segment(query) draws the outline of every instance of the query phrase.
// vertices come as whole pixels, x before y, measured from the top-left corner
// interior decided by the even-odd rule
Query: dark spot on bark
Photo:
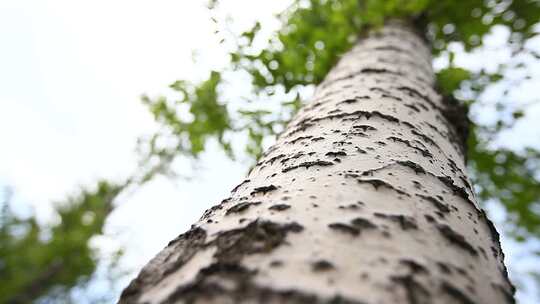
[[[421,112],[419,108],[414,105],[410,104],[405,104],[403,105],[415,111],[416,112]]]
[[[275,205],[274,205],[268,208],[270,210],[278,211],[282,211],[290,208],[290,205],[284,204],[277,204]]]
[[[426,220],[427,221],[431,223],[435,222],[435,218],[430,215],[426,214],[424,216]]]
[[[396,96],[391,95],[387,94],[382,94],[381,97],[383,98],[387,98],[392,99],[398,101],[402,101],[402,99]]]
[[[255,189],[251,192],[251,196],[252,195],[260,193],[265,194],[268,192],[269,192],[279,189],[275,186],[273,185],[267,185],[269,186],[264,186],[253,188]]]
[[[415,89],[411,87],[407,87],[403,86],[401,87],[397,87],[396,89],[400,91],[402,91],[406,93],[411,97],[415,97],[415,96],[420,98],[427,102],[431,107],[435,109],[439,109],[430,98],[426,95],[421,94],[420,92]]]
[[[280,154],[278,155],[273,157],[266,161],[266,163],[268,163],[272,164],[277,160],[286,156],[285,154]]]
[[[263,221],[255,220],[245,227],[231,230],[219,233],[215,243],[218,249],[214,256],[221,261],[239,261],[243,255],[249,254],[269,252],[280,245],[284,243],[286,235],[290,232],[298,233],[303,230],[302,226],[296,223],[280,224],[268,221]]]
[[[228,215],[232,213],[240,213],[248,209],[249,207],[261,204],[262,203],[258,201],[256,202],[245,202],[239,203],[233,206],[226,211],[226,215]]]
[[[337,151],[333,152],[327,152],[325,155],[329,157],[345,156],[347,155],[346,152],[340,151]]]
[[[301,136],[299,137],[298,137],[290,141],[289,142],[289,143],[293,144],[299,141],[312,138],[314,136]]]
[[[366,219],[358,217],[352,220],[351,223],[354,227],[356,227],[361,231],[367,229],[375,229],[378,227],[370,221]]]
[[[389,94],[391,93],[387,90],[380,87],[370,87],[369,90],[373,92],[378,92],[384,94]]]
[[[305,121],[309,121],[311,125],[319,121],[324,120],[331,120],[341,118],[345,121],[349,120],[356,121],[360,118],[364,117],[369,120],[372,117],[378,117],[385,120],[396,123],[400,122],[398,118],[390,115],[384,114],[378,111],[368,111],[358,110],[353,112],[347,113],[342,113],[324,116],[325,117],[311,118],[306,118]]]
[[[271,268],[272,267],[281,267],[283,264],[283,262],[279,260],[275,260],[273,261],[269,264]]]
[[[352,128],[357,129],[359,129],[365,132],[368,131],[372,131],[377,130],[376,128],[368,125],[355,125],[353,126],[352,127]]]
[[[379,111],[373,111],[370,113],[374,116],[377,116],[384,119],[392,122],[399,123],[400,121],[399,119],[393,116],[380,113]],[[371,117],[366,116],[366,118],[368,118],[369,119]]]
[[[356,236],[360,233],[359,229],[349,225],[341,223],[332,223],[327,226],[330,228],[339,231],[343,233],[352,234],[350,235]]]
[[[457,186],[450,177],[446,176],[437,176],[437,178],[451,190],[452,190],[453,194],[461,197],[472,204],[474,203],[471,201],[467,192],[464,188]]]
[[[392,276],[391,280],[397,284],[401,285],[405,292],[406,297],[409,304],[427,304],[432,302],[431,296],[429,290],[416,281],[412,275],[408,275],[404,276]]]
[[[403,230],[415,229],[419,229],[414,218],[410,216],[401,215],[389,214],[378,213],[374,213],[374,216],[392,221],[397,222]]]
[[[418,164],[409,160],[405,160],[407,161],[397,161],[397,163],[403,166],[409,167],[409,168],[413,169],[416,174],[423,173],[421,174],[425,174],[426,173],[425,169]]]
[[[402,121],[402,124],[412,129],[416,129],[416,127],[412,124],[406,121]]]
[[[455,231],[449,226],[445,224],[437,224],[436,226],[440,233],[448,240],[452,243],[467,251],[472,255],[477,256],[478,254],[477,250],[466,240],[464,236],[460,234]]]
[[[479,250],[480,252],[484,257],[487,261],[488,257],[486,251],[481,247],[479,246],[476,248],[478,248],[478,252]]]
[[[437,262],[437,265],[442,273],[447,274],[451,274],[452,272],[450,267],[446,264],[442,262]]]
[[[356,178],[357,182],[360,183],[367,183],[372,185],[376,190],[381,187],[387,188],[395,191],[400,194],[405,195],[410,197],[410,195],[404,191],[396,188],[384,181],[379,179],[362,179],[357,177],[360,177],[356,174],[346,174],[345,177],[349,177]],[[365,171],[363,174],[364,175]]]
[[[193,303],[197,301],[197,299],[211,299],[227,292],[225,288],[215,281],[215,280],[219,278],[234,282],[238,285],[240,285],[245,282],[249,282],[255,272],[237,264],[222,263],[217,262],[200,270],[193,282],[180,286],[164,301],[161,303],[168,304],[177,303],[179,299],[181,299],[188,303]]]
[[[310,161],[301,163],[298,165],[293,166],[289,167],[283,169],[282,172],[285,173],[298,168],[305,167],[307,170],[309,167],[318,166],[330,166],[334,164],[333,162],[318,160],[316,161]]]
[[[339,209],[341,209],[354,210],[359,209],[358,205],[352,204],[348,205],[345,205],[347,206],[341,205],[337,208]]]
[[[450,212],[450,208],[445,204],[440,201],[436,198],[432,196],[425,195],[419,194],[414,194],[417,196],[429,202],[442,213],[448,213]]]
[[[442,281],[444,282],[441,285],[441,289],[459,303],[464,304],[475,304],[476,302],[471,299],[468,295],[450,283],[446,281]]]
[[[334,109],[330,111],[329,110],[328,114],[332,114],[342,112],[340,109]]]
[[[358,147],[356,147],[357,152],[361,153],[362,154],[367,154],[367,151],[364,150]]]
[[[463,277],[467,277],[468,276],[466,271],[462,268],[455,266],[454,267],[460,275],[465,276]]]
[[[412,274],[425,274],[429,273],[428,269],[422,265],[415,261],[410,259],[402,259],[398,262],[401,264],[407,266],[410,270]]]
[[[420,138],[424,141],[430,144],[439,149],[441,149],[440,148],[436,142],[431,139],[431,138],[424,134],[417,131],[418,130],[413,129],[412,128],[411,133],[419,137]]]
[[[312,270],[318,272],[322,271],[326,271],[334,269],[334,268],[333,264],[326,260],[319,260],[312,263]]]
[[[212,215],[216,210],[220,210],[223,209],[223,204],[229,201],[230,200],[223,200],[219,205],[215,205],[213,206],[209,209],[205,210],[205,211],[202,216],[201,219],[206,219]]]
[[[245,180],[234,188],[232,189],[231,193],[235,193],[241,186],[250,182],[250,181],[251,180],[247,179]]]
[[[498,256],[498,250],[493,246],[489,247],[491,248],[492,254],[494,258],[497,258]]]
[[[357,102],[357,99],[353,98],[351,99],[346,99],[342,101],[341,100],[338,104],[346,103],[347,104],[351,104]]]
[[[513,291],[508,291],[508,289],[499,284],[495,283],[491,283],[492,287],[498,292],[502,294],[508,304],[515,304],[514,294]]]
[[[366,137],[367,137],[369,136],[365,133],[361,132],[351,132],[347,133],[348,137],[346,138],[350,138],[350,136]]]
[[[315,124],[307,122],[308,121],[302,121],[298,123],[296,128],[294,128],[288,133],[288,137],[289,136],[296,133],[304,131],[309,128],[315,125]]]

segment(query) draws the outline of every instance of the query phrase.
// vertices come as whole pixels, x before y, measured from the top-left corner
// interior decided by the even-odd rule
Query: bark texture
[[[507,276],[497,232],[478,205],[465,170],[463,139],[450,108],[435,90],[429,49],[414,31],[400,23],[391,23],[364,38],[346,54],[318,88],[312,102],[303,108],[243,182],[234,189],[230,197],[208,210],[191,229],[174,240],[148,264],[123,292],[120,303],[503,303],[513,303],[513,287]]]

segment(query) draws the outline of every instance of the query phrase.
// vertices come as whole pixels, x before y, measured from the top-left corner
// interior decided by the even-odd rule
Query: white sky
[[[137,136],[151,132],[154,125],[150,116],[138,100],[141,93],[164,94],[167,85],[179,78],[194,79],[224,62],[224,54],[202,1],[170,0],[103,0],[85,1],[63,0],[0,0],[0,184],[13,186],[18,200],[31,204],[42,219],[50,218],[51,201],[61,200],[78,186],[88,184],[100,177],[119,178],[128,175],[135,166],[133,150]],[[232,162],[211,148],[199,163],[205,168],[194,181],[173,184],[163,179],[158,179],[124,200],[111,217],[108,229],[109,233],[119,233],[119,240],[127,245],[126,266],[138,268],[159,251],[168,241],[187,229],[201,215],[203,210],[225,198],[232,187],[243,179],[248,165]],[[246,24],[255,19],[269,20],[273,13],[285,8],[288,0],[256,1],[229,0],[224,10],[234,12],[235,21]],[[191,60],[193,50],[199,50],[201,63],[194,66]],[[534,138],[529,128],[522,133],[528,138]]]

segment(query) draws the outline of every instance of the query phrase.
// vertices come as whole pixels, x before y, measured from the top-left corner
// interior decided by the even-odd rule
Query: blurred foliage
[[[50,225],[40,225],[34,216],[22,217],[16,214],[13,210],[10,194],[6,192],[1,203],[0,228],[0,303],[29,303],[41,299],[56,299],[56,301],[40,301],[44,303],[59,303],[58,299],[69,299],[69,292],[71,288],[87,283],[96,269],[98,261],[95,250],[91,245],[91,240],[103,233],[103,228],[107,217],[113,209],[112,202],[124,188],[124,184],[115,184],[102,180],[92,189],[81,189],[79,194],[55,205],[56,221]]]
[[[172,149],[177,153],[184,153],[195,156],[204,150],[204,144],[209,137],[216,137],[224,150],[228,152],[231,150],[230,145],[223,137],[224,132],[231,128],[229,116],[226,107],[217,101],[218,97],[217,87],[221,79],[220,73],[211,72],[209,78],[197,87],[186,81],[179,80],[169,86],[181,95],[179,99],[171,103],[163,97],[153,100],[143,95],[142,100],[150,109],[156,121],[168,126],[169,134],[157,133],[150,141],[151,154],[166,155],[172,153],[165,149]],[[160,144],[158,140],[166,136],[176,144],[165,146]],[[182,117],[180,112],[182,106],[187,106],[188,110]]]
[[[470,71],[462,68],[456,67],[449,67],[438,72],[437,74],[437,83],[439,87],[441,93],[448,95],[452,94],[452,93],[460,88],[462,81],[470,79],[471,75]]]
[[[540,172],[540,152],[530,148],[518,153],[505,148],[500,148],[493,150],[485,146],[487,142],[479,142],[475,131],[468,141],[472,148],[469,152],[469,165],[472,170],[475,184],[479,186],[477,192],[481,201],[498,200],[504,205],[510,216],[509,220],[515,223],[514,227],[508,232],[518,240],[525,240],[527,232],[540,236],[540,214],[539,210],[540,188],[538,180],[538,172]]]
[[[210,139],[215,138],[230,157],[242,152],[236,147],[242,147],[254,160],[260,156],[266,139],[273,137],[284,128],[288,120],[308,99],[301,94],[321,82],[335,63],[367,30],[379,27],[389,18],[409,18],[423,34],[431,47],[434,58],[446,58],[448,64],[437,72],[438,87],[441,93],[470,107],[473,124],[469,144],[469,167],[481,202],[498,202],[508,212],[505,229],[519,241],[531,237],[540,238],[540,211],[539,152],[533,147],[524,147],[519,151],[497,146],[503,131],[511,130],[516,121],[527,116],[519,102],[511,97],[512,90],[530,78],[526,75],[519,80],[509,79],[508,75],[520,70],[527,74],[527,62],[540,59],[538,51],[529,47],[529,42],[537,36],[540,17],[540,2],[533,0],[348,0],[294,0],[289,8],[277,16],[281,23],[281,29],[269,36],[265,36],[262,25],[258,22],[242,33],[236,35],[212,17],[212,21],[222,28],[217,32],[224,47],[229,48],[230,66],[226,70],[212,72],[209,79],[197,86],[189,85],[191,91],[196,91],[195,87],[210,90],[206,93],[185,93],[185,82],[179,81],[180,86],[173,85],[174,89],[183,93],[180,103],[182,107],[187,107],[194,117],[202,116],[200,103],[215,106],[210,113],[219,113],[215,121],[184,119],[182,115],[173,115],[179,109],[178,102],[172,102],[165,112],[170,118],[158,118],[161,127],[181,139],[184,144],[174,146],[158,157],[170,160],[178,156],[197,157]],[[508,33],[504,47],[512,52],[512,62],[499,61],[495,70],[470,70],[454,63],[455,50],[452,46],[459,45],[467,53],[482,51],[485,39],[495,28],[503,28]],[[224,99],[227,81],[217,75],[226,75],[230,73],[248,74],[251,80],[251,94],[244,100]],[[155,115],[169,102],[164,96],[153,100],[145,96],[144,101]],[[495,103],[481,102],[488,89],[501,86],[506,88]],[[492,124],[477,120],[474,113],[495,109],[498,118]],[[232,138],[234,134],[247,135],[247,141],[242,145],[232,145],[222,138]],[[216,11],[221,1],[214,0],[209,2],[209,10]],[[162,135],[157,134],[152,140],[157,141]]]

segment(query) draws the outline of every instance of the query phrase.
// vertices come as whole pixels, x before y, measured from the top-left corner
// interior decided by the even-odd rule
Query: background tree
[[[267,40],[259,32],[262,27],[258,24],[231,43],[231,55],[232,71],[249,74],[252,78],[253,90],[249,97],[267,102],[239,104],[223,99],[227,76],[230,71],[212,72],[209,80],[197,86],[179,80],[170,86],[182,95],[178,101],[144,98],[157,120],[163,123],[164,129],[147,142],[148,155],[157,155],[168,164],[178,155],[197,155],[202,150],[207,139],[214,137],[229,154],[235,155],[227,134],[241,132],[247,135],[246,151],[257,158],[261,153],[264,139],[283,130],[284,125],[303,102],[302,94],[313,84],[320,83],[331,67],[365,29],[380,26],[387,18],[410,16],[423,29],[433,48],[431,53],[447,62],[438,72],[439,89],[452,102],[470,106],[474,113],[481,104],[483,112],[491,105],[501,114],[495,124],[476,124],[472,130],[469,142],[469,166],[477,186],[476,190],[483,202],[494,201],[505,207],[508,217],[507,232],[519,239],[538,234],[538,214],[534,212],[539,192],[537,177],[538,153],[533,149],[524,149],[518,152],[503,148],[494,149],[493,145],[501,132],[511,127],[515,121],[523,116],[523,103],[509,103],[512,93],[504,87],[528,81],[526,74],[510,81],[506,78],[516,71],[524,72],[524,62],[539,57],[528,43],[534,39],[540,9],[536,1],[472,1],[465,3],[446,1],[298,1],[281,16],[283,23],[282,29]],[[497,29],[503,29],[507,34],[507,46],[515,55],[506,62],[499,63],[496,69],[484,70],[467,70],[455,64],[454,46],[461,46],[465,52],[473,52],[482,46],[484,36]],[[494,88],[501,90],[501,98],[494,103],[480,103],[486,91]],[[191,115],[181,116],[187,110]]]
[[[76,286],[82,286],[89,282],[97,267],[98,262],[95,249],[91,244],[91,239],[101,235],[107,217],[113,208],[112,202],[123,188],[121,185],[115,185],[105,181],[99,181],[94,189],[82,189],[78,195],[69,198],[66,202],[58,203],[56,208],[58,222],[49,226],[39,225],[35,217],[21,217],[13,213],[9,193],[4,193],[0,223],[0,252],[1,270],[0,303],[28,303],[38,300],[45,303],[62,300],[68,303],[70,298],[69,291]],[[112,262],[109,266],[114,264],[115,257],[111,257]]]

